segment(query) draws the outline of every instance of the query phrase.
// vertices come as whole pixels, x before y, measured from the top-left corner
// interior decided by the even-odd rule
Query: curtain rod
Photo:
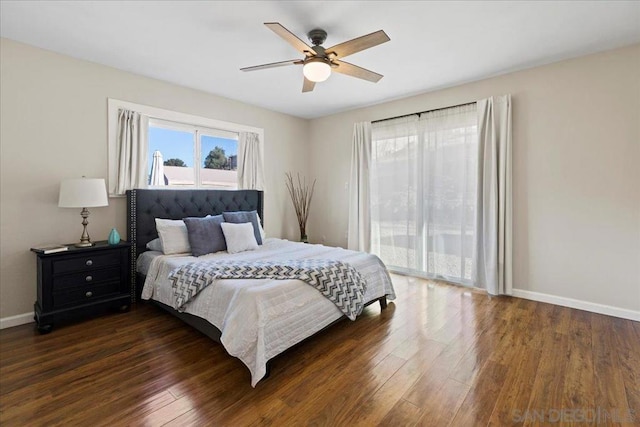
[[[397,116],[373,121],[370,123],[375,123],[387,121],[410,116],[417,115],[419,118],[421,114],[452,108],[460,107],[475,104],[478,102],[474,101],[473,102],[469,102],[451,106],[443,107],[425,111]]]

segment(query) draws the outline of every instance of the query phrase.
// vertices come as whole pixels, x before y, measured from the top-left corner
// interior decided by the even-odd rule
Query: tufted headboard
[[[158,237],[155,225],[155,218],[174,219],[181,219],[187,217],[203,217],[207,215],[215,215],[231,211],[247,211],[256,210],[264,223],[263,206],[263,192],[255,190],[187,190],[149,189],[127,190],[127,240],[132,244],[131,255],[132,277],[134,281],[133,286],[135,293],[136,262],[138,255],[147,250],[145,244]]]

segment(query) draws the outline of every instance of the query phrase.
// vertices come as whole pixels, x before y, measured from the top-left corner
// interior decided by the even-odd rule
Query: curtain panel
[[[484,288],[491,294],[512,294],[512,128],[511,99],[510,95],[503,95],[478,101],[478,165],[478,202],[477,229],[478,227],[476,274],[477,286]]]
[[[264,177],[262,155],[261,156],[259,134],[251,132],[241,132],[239,136],[238,149],[238,166],[237,171],[238,189],[247,189],[264,190]]]
[[[416,185],[418,177],[417,147],[418,127],[418,115],[404,117],[372,123],[371,207],[371,251],[377,255],[393,270],[403,270],[414,271],[416,263],[416,222],[418,215],[416,204]]]
[[[118,111],[117,135],[116,141],[117,165],[117,170],[115,192],[116,195],[124,195],[127,190],[138,188],[146,188],[148,182],[147,171],[148,137],[148,117],[137,112],[123,109]]]
[[[476,103],[373,123],[372,128],[372,201],[371,205],[372,249],[392,270],[428,277],[438,278],[469,285],[473,284],[474,247],[476,222],[475,217],[476,202],[477,122]]]
[[[352,155],[349,188],[349,211],[348,234],[348,249],[369,252],[371,248],[370,190],[371,146],[371,122],[366,122],[354,123],[352,146]]]

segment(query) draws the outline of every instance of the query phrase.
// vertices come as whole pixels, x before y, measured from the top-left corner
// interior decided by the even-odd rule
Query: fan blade
[[[290,44],[296,49],[301,52],[308,56],[315,56],[315,51],[307,44],[279,23],[264,23],[265,27],[266,26]]]
[[[265,64],[254,66],[242,68],[239,70],[244,71],[252,71],[271,68],[279,67],[288,65],[292,65],[303,64],[304,62],[295,58],[294,60],[290,60],[272,63]]]
[[[374,72],[355,65],[349,63],[344,61],[334,60],[332,62],[338,65],[338,67],[332,68],[332,71],[373,82],[377,82],[384,76]]]
[[[388,36],[382,29],[373,33],[350,40],[336,45],[326,49],[325,52],[328,54],[334,53],[339,59],[386,42],[390,40]]]
[[[302,91],[304,93],[313,91],[313,90],[315,86],[315,82],[312,81],[307,79],[308,78],[304,77],[304,81]]]

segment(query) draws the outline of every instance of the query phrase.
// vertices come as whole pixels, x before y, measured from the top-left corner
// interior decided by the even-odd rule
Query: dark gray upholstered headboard
[[[131,255],[132,275],[133,285],[135,290],[136,264],[137,255],[147,250],[145,244],[158,237],[155,225],[155,218],[174,219],[182,219],[186,217],[203,217],[207,215],[217,215],[224,212],[237,211],[249,211],[256,210],[264,223],[263,206],[263,192],[256,190],[179,190],[157,189],[138,189],[127,191],[127,210],[128,214],[127,227],[127,240],[132,244]]]

